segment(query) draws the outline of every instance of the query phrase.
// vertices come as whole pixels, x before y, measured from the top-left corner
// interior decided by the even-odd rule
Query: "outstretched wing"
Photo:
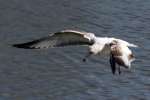
[[[28,42],[25,43],[15,44],[13,46],[18,48],[33,49],[39,49],[51,47],[61,47],[71,45],[92,45],[94,42],[95,35],[92,33],[78,31],[70,30],[65,30],[63,31],[62,31],[51,34],[47,37],[42,38]]]

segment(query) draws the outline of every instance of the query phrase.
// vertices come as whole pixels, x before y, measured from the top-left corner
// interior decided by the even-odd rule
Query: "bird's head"
[[[109,47],[111,47],[118,44],[118,41],[114,40],[112,40],[109,45],[111,46]]]

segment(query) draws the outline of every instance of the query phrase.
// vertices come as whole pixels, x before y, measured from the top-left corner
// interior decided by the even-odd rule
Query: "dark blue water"
[[[0,0],[0,100],[149,100],[150,96],[150,25],[150,0]],[[50,33],[64,29],[77,29],[92,32],[99,36],[110,36],[120,38],[136,44],[141,47],[137,49],[132,49],[135,54],[137,59],[133,62],[131,70],[124,70],[122,74],[113,76],[109,66],[108,59],[102,59],[99,57],[93,57],[85,63],[81,61],[86,53],[86,47],[73,47],[58,49],[57,48],[45,50],[27,50],[14,48],[10,46],[10,44],[23,42],[41,37],[46,36]]]

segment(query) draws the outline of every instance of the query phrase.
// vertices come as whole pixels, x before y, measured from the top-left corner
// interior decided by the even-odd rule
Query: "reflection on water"
[[[132,100],[149,99],[150,95],[149,93],[150,89],[150,71],[149,66],[150,34],[149,36],[150,28],[150,9],[150,1],[146,0],[126,0],[122,1],[106,0],[76,0],[72,1],[68,0],[34,0],[30,1],[24,0],[2,0],[0,3],[0,41],[1,39],[0,48],[1,49],[0,56],[0,99],[5,100],[70,100],[102,100],[106,99],[117,100],[126,100],[130,99]],[[99,57],[93,57],[84,64],[81,60],[86,52],[86,47],[74,47],[58,49],[57,48],[45,50],[26,50],[13,48],[9,46],[11,44],[26,41],[45,36],[49,33],[55,32],[66,28],[89,31],[94,33],[99,36],[112,36],[132,42],[140,46],[138,49],[133,49],[133,51],[137,57],[136,61],[133,63],[131,71],[124,70],[121,76],[117,75],[113,76],[108,63],[108,59],[103,60]]]

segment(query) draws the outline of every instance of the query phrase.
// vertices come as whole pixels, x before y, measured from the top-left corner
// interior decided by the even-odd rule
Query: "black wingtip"
[[[116,71],[114,69],[113,71],[112,69],[112,73],[114,76]]]
[[[112,74],[115,75],[116,71],[116,69],[115,68],[111,68]]]
[[[39,39],[38,39],[27,42],[15,44],[12,45],[13,47],[27,49],[40,49],[40,47],[38,47],[34,46],[41,42],[47,40],[45,39],[49,39],[49,37],[44,37]]]
[[[119,76],[121,74],[121,70],[119,65],[118,70]]]
[[[24,43],[20,44],[13,44],[12,47],[25,49],[33,49],[35,48],[31,48],[30,45],[26,44],[27,43]]]
[[[23,43],[13,44],[12,46],[17,48],[30,49],[36,49],[33,45],[39,42],[41,40],[37,39],[39,40],[35,40]]]
[[[115,60],[112,54],[110,56],[110,63],[112,74],[115,75],[116,69],[116,65]]]
[[[21,48],[23,48],[23,46],[19,44],[13,44],[12,47]]]

